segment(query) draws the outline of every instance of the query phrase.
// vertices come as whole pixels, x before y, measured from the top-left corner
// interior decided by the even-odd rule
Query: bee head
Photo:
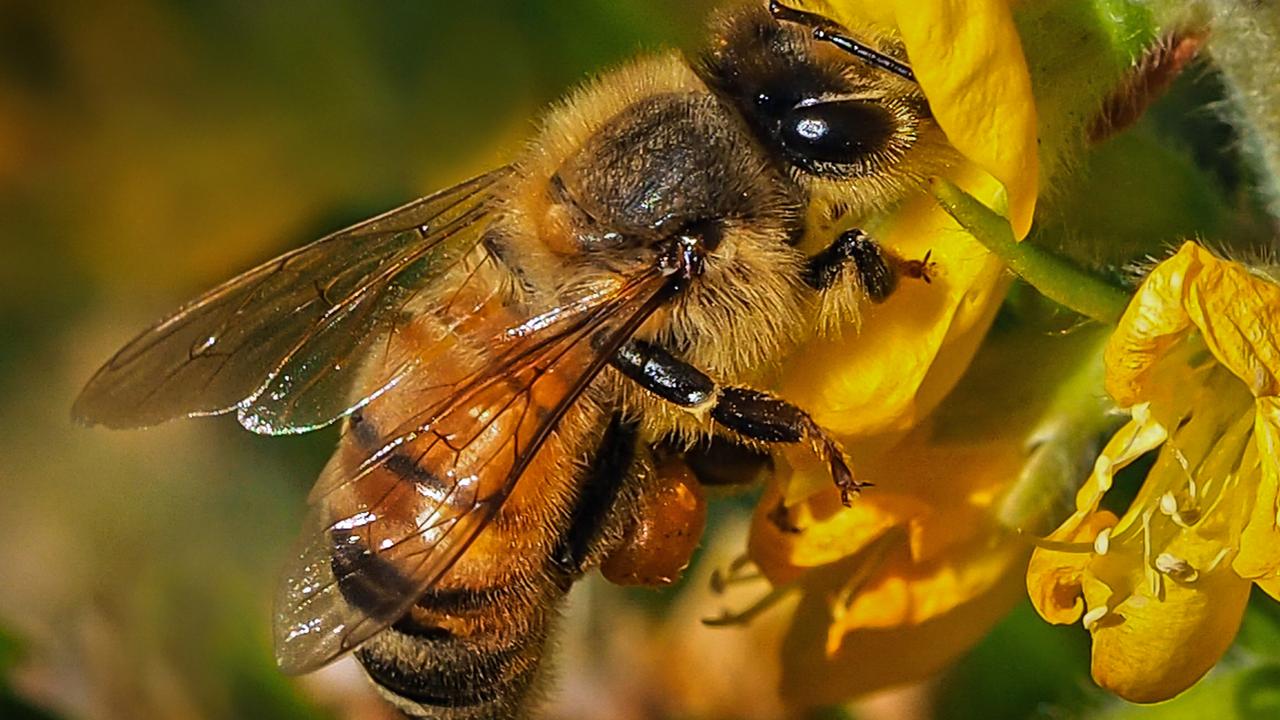
[[[867,205],[882,205],[896,198],[908,186],[914,186],[949,160],[945,140],[934,122],[927,101],[914,80],[900,44],[885,38],[856,39],[852,32],[820,16],[790,8],[774,0],[767,5],[755,2],[723,13],[714,19],[710,42],[697,65],[702,80],[739,114],[767,154],[810,191],[827,191],[853,197]]]

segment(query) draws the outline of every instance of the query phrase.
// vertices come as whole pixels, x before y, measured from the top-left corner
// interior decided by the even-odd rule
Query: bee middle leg
[[[922,260],[904,259],[887,250],[862,230],[851,229],[844,232],[828,247],[809,258],[804,276],[806,283],[817,290],[825,290],[833,286],[851,269],[856,272],[861,285],[870,300],[877,303],[882,302],[892,294],[902,276],[930,282],[933,265],[927,252]]]
[[[678,358],[661,346],[640,340],[632,340],[619,349],[610,363],[622,374],[662,399],[686,408],[709,408],[710,417],[719,425],[745,438],[767,444],[806,443],[829,465],[833,480],[846,504],[863,485],[854,479],[837,442],[802,409],[769,393],[746,387],[721,386],[696,367]]]

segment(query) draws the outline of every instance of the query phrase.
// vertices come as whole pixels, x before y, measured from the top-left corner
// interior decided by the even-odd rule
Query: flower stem
[[[1082,315],[1107,324],[1117,324],[1131,297],[1127,292],[1065,258],[1041,247],[1016,241],[1008,221],[946,179],[934,178],[930,184],[931,192],[945,211],[979,242],[1005,262],[1011,270],[1048,298]]]

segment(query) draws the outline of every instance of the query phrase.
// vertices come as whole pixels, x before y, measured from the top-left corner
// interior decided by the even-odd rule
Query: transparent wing
[[[256,267],[199,297],[127,344],[94,375],[76,401],[72,414],[81,422],[119,428],[147,426],[178,417],[238,412],[240,421],[247,429],[266,434],[301,432],[330,423],[369,399],[348,394],[362,358],[398,319],[399,311],[408,300],[454,270],[476,245],[486,227],[492,192],[510,170],[503,167],[329,236]],[[395,383],[396,373],[388,374],[387,384]]]
[[[514,327],[499,314],[490,325],[471,329],[456,350],[414,370],[405,382],[352,417],[340,448],[316,486],[302,542],[276,597],[276,652],[281,667],[290,673],[311,671],[354,648],[401,617],[426,590],[439,580],[493,519],[522,476],[549,472],[538,452],[553,435],[558,423],[613,353],[658,306],[669,287],[656,271],[647,271],[632,280],[592,292]]]

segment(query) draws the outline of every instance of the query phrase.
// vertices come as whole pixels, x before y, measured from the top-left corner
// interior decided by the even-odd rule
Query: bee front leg
[[[788,443],[806,443],[827,463],[845,504],[865,485],[855,479],[845,460],[839,444],[804,411],[791,403],[765,392],[749,388],[720,386],[705,373],[694,366],[676,357],[663,347],[640,340],[632,340],[619,349],[610,363],[623,374],[662,399],[687,408],[709,408],[710,417],[719,425],[745,438],[767,444]]]
[[[852,229],[842,233],[830,246],[809,258],[804,277],[807,284],[817,290],[827,290],[836,284],[848,270],[856,271],[859,282],[871,301],[878,303],[888,298],[896,288],[900,278],[905,277],[930,282],[934,265],[928,252],[922,260],[906,260],[888,251],[862,230]]]

